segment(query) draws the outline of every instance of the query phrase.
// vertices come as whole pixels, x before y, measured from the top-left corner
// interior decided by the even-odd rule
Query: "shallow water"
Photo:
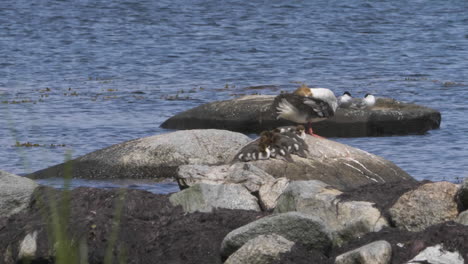
[[[291,90],[300,82],[333,89],[337,95],[349,90],[356,97],[369,93],[420,104],[440,110],[442,114],[441,128],[422,136],[335,139],[340,142],[354,146],[389,159],[418,179],[457,181],[468,174],[468,127],[466,123],[468,111],[468,20],[466,13],[468,1],[380,1],[376,2],[348,1],[273,1],[262,3],[250,3],[238,0],[224,1],[172,1],[71,1],[65,0],[49,1],[5,0],[0,7],[0,147],[0,169],[21,175],[60,163],[68,151],[74,157],[131,139],[167,132],[158,127],[163,121],[176,113],[207,102],[233,98],[243,94],[277,94],[281,90]],[[266,84],[277,85],[264,90],[250,90],[245,87]],[[15,147],[15,141],[40,145],[35,147]],[[54,180],[41,183],[55,185]],[[99,187],[100,183],[86,182]]]

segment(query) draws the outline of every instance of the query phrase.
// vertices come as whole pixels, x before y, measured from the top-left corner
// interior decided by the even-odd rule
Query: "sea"
[[[231,99],[248,94],[277,94],[283,91],[290,91],[304,83],[312,87],[330,87],[337,96],[348,90],[356,98],[367,93],[431,107],[442,113],[441,128],[422,135],[350,138],[330,138],[388,159],[419,180],[459,182],[468,175],[468,1],[402,0],[361,1],[353,0],[325,0],[305,1],[287,0],[253,1],[231,0],[222,1],[202,0],[2,0],[0,4],[0,170],[22,175],[63,162],[68,157],[74,158],[105,147],[132,139],[170,132],[159,127],[164,120],[180,112],[208,102]],[[84,180],[74,180],[72,186],[88,186],[102,188],[124,187],[142,189],[158,193],[169,193],[177,190],[176,183],[126,183]],[[63,182],[59,179],[40,180],[40,184],[59,187]],[[262,85],[265,89],[251,89],[247,87]]]

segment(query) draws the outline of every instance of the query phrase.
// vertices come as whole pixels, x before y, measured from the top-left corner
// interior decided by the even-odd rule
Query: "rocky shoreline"
[[[135,171],[135,178],[158,178],[177,180],[182,191],[167,195],[160,195],[138,190],[110,190],[85,188],[63,191],[39,186],[31,179],[1,172],[0,219],[0,263],[16,263],[26,260],[35,263],[52,263],[60,257],[58,253],[64,242],[77,257],[86,259],[88,263],[100,263],[111,256],[114,262],[141,263],[422,263],[463,263],[468,256],[468,247],[464,243],[468,238],[468,198],[468,181],[460,185],[448,182],[418,182],[394,164],[370,153],[328,140],[307,136],[305,141],[310,150],[304,158],[292,154],[292,162],[279,158],[246,162],[233,162],[233,158],[240,148],[251,141],[247,136],[234,132],[210,129],[181,131],[125,142],[88,154],[73,161],[73,176],[109,179],[129,176]],[[59,177],[67,164],[61,164],[32,174],[28,177]],[[55,225],[62,225],[66,240],[57,241]]]

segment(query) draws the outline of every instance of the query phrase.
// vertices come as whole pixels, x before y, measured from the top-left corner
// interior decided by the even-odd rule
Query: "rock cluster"
[[[127,191],[80,188],[70,191],[61,191],[37,186],[33,180],[1,172],[0,201],[0,263],[16,263],[24,261],[51,263],[60,257],[58,252],[61,246],[73,251],[77,258],[87,257],[80,262],[101,263],[110,256],[105,253],[110,244],[117,260],[132,263],[311,263],[400,263],[462,263],[468,256],[468,227],[463,225],[467,222],[468,194],[468,181],[461,185],[445,182],[418,182],[392,163],[369,153],[328,140],[307,136],[303,139],[309,150],[304,157],[292,155],[292,161],[277,159],[232,162],[238,150],[253,140],[241,134],[218,130],[196,130],[176,132],[123,143],[75,159],[78,168],[75,172],[102,177],[132,176],[131,169],[135,170],[133,177],[161,176],[150,173],[166,173],[164,177],[173,177],[180,185],[181,191],[167,195],[158,195],[136,190]],[[33,175],[53,175],[61,170],[56,167]],[[89,165],[90,159],[97,164],[105,163],[102,168]],[[65,210],[63,205],[68,205],[70,210]],[[60,236],[52,235],[59,230]],[[223,145],[219,142],[231,142]]]

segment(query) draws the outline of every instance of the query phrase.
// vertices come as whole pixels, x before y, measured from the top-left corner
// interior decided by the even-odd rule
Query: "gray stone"
[[[21,242],[19,247],[18,258],[19,260],[28,259],[32,259],[35,257],[37,249],[37,237],[38,233],[39,232],[35,231],[31,233],[28,233],[25,237]]]
[[[276,234],[282,236],[287,239],[294,242],[299,242],[304,245],[309,249],[315,249],[324,252],[328,252],[331,247],[331,242],[329,232],[326,228],[325,224],[318,218],[295,212],[290,212],[288,213],[280,214],[262,218],[232,231],[224,238],[221,247],[221,252],[222,256],[227,257],[241,247],[248,241],[260,235]]]
[[[439,111],[418,105],[405,103],[388,98],[377,98],[375,106],[369,109],[354,110],[350,109],[338,109],[334,117],[324,121],[313,124],[314,131],[318,134],[327,137],[351,137],[374,136],[402,134],[422,134],[431,129],[439,128],[441,120],[441,115]],[[255,95],[253,96],[246,96],[235,99],[204,104],[173,116],[160,125],[164,128],[177,129],[212,128],[219,128],[248,133],[258,133],[264,130],[270,130],[276,127],[294,124],[288,120],[276,119],[276,111],[272,106],[275,95]]]
[[[260,208],[256,197],[250,194],[245,188],[240,185],[234,184],[210,184],[200,183],[182,191],[172,194],[169,199],[174,206],[181,205],[186,212],[192,212],[196,211],[205,212],[210,212],[215,208],[238,209],[260,211]]]
[[[443,249],[441,245],[437,245],[432,247],[428,247],[422,251],[415,257],[406,264],[418,264],[422,263],[439,264],[463,264],[464,260],[458,251],[454,252],[451,252]]]
[[[2,171],[0,171],[0,216],[9,216],[13,214],[17,213],[24,209],[28,206],[33,192],[38,185],[34,181],[24,177],[19,176]]]
[[[204,164],[213,165],[226,163],[235,152],[252,139],[242,134],[223,130],[200,130],[180,131],[137,139],[114,145],[85,155],[71,161],[72,177],[102,179],[119,178],[136,179],[147,178],[163,180],[169,178],[175,177],[177,169],[180,165],[189,164]],[[35,178],[64,177],[64,163],[36,172],[27,176]]]
[[[286,189],[290,182],[288,179],[284,178],[279,178],[272,181],[268,182],[261,186],[260,190],[259,191],[259,198],[263,208],[266,210],[270,210],[274,209],[277,205],[277,202],[280,196],[284,191]]]
[[[353,264],[357,263],[362,264],[386,264],[390,263],[392,254],[392,247],[387,241],[381,240],[366,245],[338,256],[335,260],[335,264]]]
[[[320,180],[337,188],[343,190],[356,188],[365,184],[374,183],[397,182],[407,180],[414,180],[413,178],[393,163],[380,157],[356,148],[333,141],[307,135],[305,140],[308,145],[309,151],[306,159],[292,154],[293,163],[280,159],[259,160],[248,162],[270,174],[276,178],[284,177],[293,180]]]
[[[456,223],[457,222],[464,225],[468,225],[468,211],[464,211],[460,213],[456,219]]]
[[[389,210],[390,216],[397,227],[415,232],[423,230],[429,226],[447,221],[454,220],[457,216],[458,212],[457,205],[455,201],[455,196],[458,189],[457,185],[447,182],[436,182],[434,183],[428,183],[420,186],[416,189],[403,194]]]
[[[337,198],[341,192],[320,181],[312,180],[314,181],[295,181],[290,183],[278,200],[275,212],[280,213],[295,211],[299,212],[319,218],[325,223],[333,238],[333,244],[339,246],[346,242],[370,232],[377,232],[388,225],[386,219],[382,216],[380,211],[373,206],[373,203],[361,201],[341,201]]]
[[[179,167],[176,178],[181,189],[200,183],[215,184],[239,184],[243,186],[252,193],[257,193],[263,208],[267,210],[273,209],[276,205],[276,201],[289,182],[289,180],[285,178],[276,179],[272,176],[251,163],[242,163],[229,164],[216,166],[200,165],[183,165]]]
[[[198,183],[219,184],[241,184],[251,192],[258,192],[261,186],[269,182],[274,182],[275,178],[261,169],[250,163],[236,163],[234,164],[228,164],[215,166],[201,165],[183,165],[179,167],[176,178],[181,189],[183,189],[194,185]]]
[[[279,260],[279,255],[290,251],[294,244],[294,242],[288,240],[281,236],[274,234],[270,235],[260,235],[255,238],[248,241],[239,249],[231,255],[229,257],[223,264],[268,264],[275,260]]]

